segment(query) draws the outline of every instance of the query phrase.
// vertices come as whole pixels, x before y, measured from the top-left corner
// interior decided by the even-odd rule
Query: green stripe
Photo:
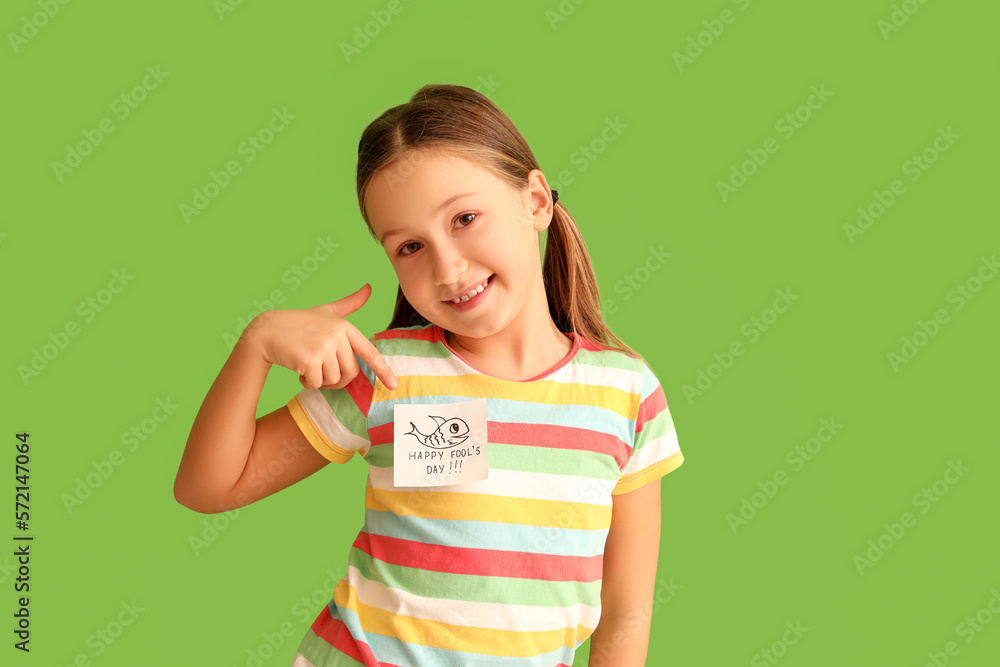
[[[394,464],[394,443],[391,442],[371,447],[365,458],[369,465],[384,468],[392,467]]]
[[[389,587],[401,589],[422,597],[450,600],[550,607],[570,606],[579,603],[600,606],[601,581],[591,582],[551,582],[527,579],[446,573],[406,567],[377,561],[378,572],[373,571],[373,558],[359,548],[351,547],[349,563],[357,568],[368,580],[380,582]]]
[[[639,432],[634,445],[634,449],[638,450],[647,442],[666,434],[674,430],[674,424],[669,409],[665,408],[653,418],[644,423],[642,431]]]
[[[350,432],[359,437],[368,440],[368,418],[359,408],[346,388],[339,389],[318,389],[338,419]],[[333,443],[342,446],[344,443]]]
[[[587,451],[491,443],[488,455],[490,467],[507,470],[529,472],[569,475],[607,480],[617,480],[621,473],[613,456]]]
[[[376,341],[379,351],[385,356],[394,356],[399,355],[438,359],[450,357],[452,353],[443,345],[422,340],[412,339],[383,339]]]
[[[571,363],[599,367],[612,368],[636,372],[641,371],[641,362],[630,358],[622,353],[615,351],[593,351],[580,348]]]
[[[615,458],[609,455],[577,450],[488,443],[488,464],[491,469],[566,475],[614,481],[621,475]],[[386,468],[393,467],[394,443],[385,443],[371,448],[365,458],[371,466]],[[650,426],[656,426],[651,420]]]

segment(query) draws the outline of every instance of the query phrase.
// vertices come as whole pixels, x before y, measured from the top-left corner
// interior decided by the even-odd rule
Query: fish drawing
[[[423,445],[436,449],[449,448],[460,444],[468,438],[469,428],[465,421],[459,418],[446,419],[440,416],[433,416],[427,415],[437,423],[435,431],[428,435],[421,433],[412,421],[410,422],[412,429],[404,435],[412,435]]]

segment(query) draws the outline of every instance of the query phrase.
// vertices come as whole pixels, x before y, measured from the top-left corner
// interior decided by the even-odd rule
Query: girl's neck
[[[517,381],[527,380],[541,375],[561,362],[570,352],[573,346],[571,338],[559,330],[549,312],[547,302],[541,289],[541,304],[536,297],[501,331],[485,338],[472,338],[445,331],[445,338],[449,346],[472,366],[482,372],[495,377]]]

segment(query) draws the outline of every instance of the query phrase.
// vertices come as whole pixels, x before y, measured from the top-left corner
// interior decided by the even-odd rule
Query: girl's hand
[[[299,374],[301,384],[307,389],[322,388],[331,389],[343,388],[360,373],[355,354],[366,362],[387,388],[396,389],[398,383],[387,362],[370,341],[352,324],[342,318],[359,309],[367,300],[371,292],[370,285],[366,283],[361,289],[339,300],[305,309],[271,310],[257,316],[248,328],[265,362],[287,368]]]

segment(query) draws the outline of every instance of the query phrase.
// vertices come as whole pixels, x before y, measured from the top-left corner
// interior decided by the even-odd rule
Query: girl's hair
[[[357,172],[357,190],[361,213],[373,238],[378,240],[370,222],[366,206],[367,190],[373,176],[409,151],[422,148],[439,150],[468,160],[491,172],[514,189],[521,190],[528,186],[528,172],[540,168],[526,141],[508,117],[488,98],[475,90],[459,85],[429,84],[419,89],[408,103],[390,108],[366,127],[359,142]],[[543,267],[543,279],[551,317],[561,332],[573,331],[600,347],[617,350],[638,358],[643,358],[612,333],[603,319],[596,279],[583,239],[573,219],[562,202],[557,202],[547,231]],[[393,316],[388,328],[406,327],[430,323],[407,302],[400,286]]]

